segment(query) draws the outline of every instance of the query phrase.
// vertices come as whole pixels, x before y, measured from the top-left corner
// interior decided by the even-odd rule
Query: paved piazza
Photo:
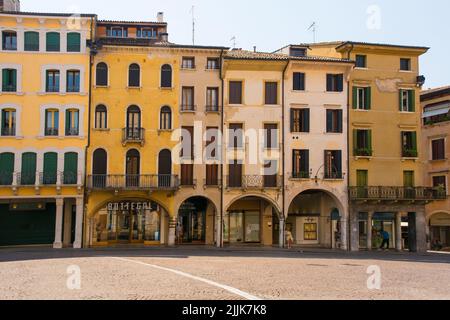
[[[370,253],[348,253],[323,251],[307,252],[252,248],[223,250],[186,247],[185,248],[161,249],[128,248],[74,251],[70,250],[56,251],[44,248],[24,249],[0,249],[0,299],[84,299],[169,300],[176,299],[199,300],[296,299],[450,299],[450,254],[428,254],[420,255],[378,252]],[[368,268],[381,271],[381,289],[368,290]]]

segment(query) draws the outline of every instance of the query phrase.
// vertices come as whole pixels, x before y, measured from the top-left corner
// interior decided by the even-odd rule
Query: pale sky
[[[450,1],[446,0],[371,0],[345,0],[341,1],[325,0],[230,0],[223,1],[213,0],[127,0],[123,1],[113,0],[21,0],[22,11],[96,13],[102,19],[155,21],[157,11],[163,11],[169,26],[169,40],[181,44],[192,44],[192,23],[191,6],[195,5],[196,31],[196,44],[232,46],[231,38],[236,36],[236,46],[245,49],[252,49],[254,45],[261,51],[273,51],[287,44],[313,42],[313,33],[306,30],[313,22],[317,23],[317,41],[347,40],[425,46],[432,48],[421,60],[421,73],[427,77],[425,88],[450,85],[450,25],[447,20],[450,9]]]

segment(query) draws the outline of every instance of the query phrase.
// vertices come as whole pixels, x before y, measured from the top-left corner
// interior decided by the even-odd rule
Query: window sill
[[[97,89],[107,89],[111,87],[108,85],[94,85],[94,88]]]
[[[78,96],[86,96],[89,94],[85,92],[65,92],[67,93],[62,93],[63,95]]]
[[[412,70],[398,70],[399,73],[414,73],[414,71]]]
[[[157,132],[158,130],[158,134],[169,133],[171,133],[175,130],[171,129],[158,129]]]
[[[22,96],[25,94],[22,92],[0,92],[0,95],[4,95],[15,96],[13,95],[18,96]]]
[[[354,158],[355,161],[362,160],[366,160],[371,161],[373,157],[374,156],[363,156],[355,155]]]
[[[295,178],[291,177],[290,179],[289,177],[289,181],[299,182],[304,181],[309,181],[313,179],[309,178]]]
[[[369,109],[362,109],[358,108],[354,109],[352,107],[351,111],[360,112],[367,112],[365,113],[372,111]]]
[[[195,68],[180,68],[180,71],[187,72],[194,72],[198,70]]]
[[[345,92],[343,91],[324,91],[324,93],[329,94],[333,94],[335,95],[342,94]]]
[[[414,111],[399,111],[400,114],[411,115],[417,113]]]
[[[404,162],[409,161],[413,161],[415,162],[419,161],[419,157],[401,157],[401,161]]]
[[[306,93],[306,89],[301,90],[297,90],[294,89],[289,91],[291,91],[291,93]]]
[[[266,107],[271,108],[279,108],[282,106],[279,104],[265,104],[262,106]]]
[[[220,71],[220,68],[212,69],[205,68],[205,70],[203,71],[210,72],[216,72]]]
[[[65,96],[66,94],[67,93],[59,92],[38,92],[38,95],[41,96],[52,96],[52,95],[54,96],[58,95],[59,96]]]
[[[139,87],[127,86],[126,89],[129,90],[142,90],[142,88],[140,85]]]
[[[443,158],[445,159],[432,159],[428,161],[431,163],[437,163],[444,162],[450,160],[447,158]]]
[[[159,87],[160,90],[167,91],[172,91],[176,88],[172,87]]]
[[[353,69],[357,70],[366,71],[370,69],[367,67],[356,67]]]
[[[194,114],[198,111],[194,110],[180,110],[180,113],[183,114]]]
[[[344,133],[342,132],[324,132],[324,135],[336,135],[334,136],[338,135],[342,135]]]
[[[0,136],[0,139],[4,140],[6,139],[10,139],[21,140],[25,138],[22,136]]]
[[[228,106],[231,107],[243,107],[246,105],[242,104],[230,104],[229,102]]]
[[[324,178],[323,181],[334,182],[342,182],[346,180],[343,178]]]
[[[297,135],[308,135],[311,133],[309,132],[290,132],[292,136],[293,134],[294,136]]]
[[[99,128],[94,128],[91,130],[99,132],[109,132],[112,131],[108,128],[103,128],[105,129]]]

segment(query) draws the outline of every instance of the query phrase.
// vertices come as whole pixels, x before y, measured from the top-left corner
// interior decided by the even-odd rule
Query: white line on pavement
[[[258,301],[259,300],[263,300],[262,298],[255,296],[235,288],[225,285],[203,278],[199,277],[186,273],[176,270],[155,265],[146,263],[139,261],[128,259],[117,257],[109,257],[112,259],[138,264],[172,273],[188,278],[202,282],[222,289],[239,296],[244,298],[248,300]]]

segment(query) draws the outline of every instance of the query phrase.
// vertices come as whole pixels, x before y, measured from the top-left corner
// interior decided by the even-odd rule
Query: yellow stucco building
[[[79,249],[82,245],[82,233],[85,155],[88,131],[89,79],[89,49],[86,44],[91,38],[92,27],[95,22],[95,15],[42,14],[16,12],[12,13],[0,13],[2,41],[0,52],[0,68],[2,72],[0,100],[2,122],[0,141],[0,245],[52,244],[57,248],[71,245]]]

